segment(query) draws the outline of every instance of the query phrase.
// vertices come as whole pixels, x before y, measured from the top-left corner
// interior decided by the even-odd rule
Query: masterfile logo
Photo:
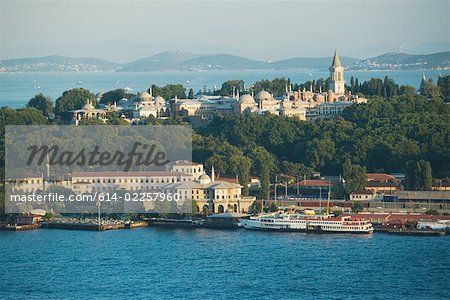
[[[171,166],[178,161],[192,161],[192,130],[190,126],[110,126],[106,125],[94,126],[5,126],[5,157],[6,209],[7,213],[25,212],[36,207],[57,212],[74,213],[96,212],[96,203],[101,202],[103,211],[112,213],[135,212],[149,212],[168,213],[189,212],[193,208],[184,202],[192,200],[186,195],[179,195],[176,189],[169,189],[171,184],[193,180],[192,174],[185,174],[174,172]]]

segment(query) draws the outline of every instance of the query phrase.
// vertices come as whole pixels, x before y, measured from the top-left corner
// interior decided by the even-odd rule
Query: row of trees
[[[350,85],[346,85],[346,89],[354,94],[360,93],[366,96],[379,96],[388,98],[399,95],[411,94],[415,94],[417,90],[413,87],[408,85],[397,85],[394,80],[387,77],[386,75],[383,80],[379,78],[372,78],[369,80],[359,84],[358,78],[352,76],[350,80]],[[420,94],[429,98],[434,98],[441,97],[445,100],[450,100],[450,76],[440,76],[436,85],[434,85],[432,78],[422,82],[419,90]]]

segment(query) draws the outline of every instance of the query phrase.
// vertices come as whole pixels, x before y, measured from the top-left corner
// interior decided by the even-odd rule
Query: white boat
[[[314,211],[307,209],[303,211],[303,214],[296,213],[292,211],[258,216],[247,219],[241,219],[242,226],[247,229],[260,230],[291,231],[316,232],[319,233],[348,233],[371,234],[374,230],[370,220],[359,218],[353,218],[350,216],[336,217],[329,213],[330,209],[330,203],[331,193],[329,188],[327,202],[326,213],[322,214],[316,215]]]
[[[332,215],[316,215],[294,214],[284,214],[265,215],[249,218],[251,219],[241,219],[242,226],[247,229],[256,230],[290,231],[316,232],[319,233],[350,233],[369,234],[373,233],[373,227],[370,220],[358,218],[356,219],[349,216],[339,217],[335,217]]]

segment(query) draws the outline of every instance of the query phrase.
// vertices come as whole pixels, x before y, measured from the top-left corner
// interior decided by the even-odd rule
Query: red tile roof
[[[222,181],[230,183],[239,183],[236,180],[236,178],[224,177],[220,177],[215,179],[217,180],[215,181]]]
[[[397,179],[392,175],[384,173],[367,173],[368,182],[369,181],[391,181]]]
[[[365,187],[395,187],[398,185],[394,182],[382,182],[372,181],[368,181],[367,183],[366,181]]]

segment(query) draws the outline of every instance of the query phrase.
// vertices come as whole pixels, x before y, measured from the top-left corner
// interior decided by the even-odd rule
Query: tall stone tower
[[[344,69],[342,65],[341,64],[339,56],[337,52],[337,50],[335,50],[335,51],[331,67],[330,68],[330,88],[334,93],[339,95],[343,95],[345,91],[344,84],[345,84],[344,77]]]

